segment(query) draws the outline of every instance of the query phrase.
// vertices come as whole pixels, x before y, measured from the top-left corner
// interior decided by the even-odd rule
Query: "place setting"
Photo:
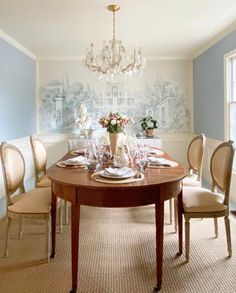
[[[177,167],[178,165],[178,163],[177,162],[166,159],[163,157],[158,157],[160,158],[152,156],[150,157],[148,157],[149,167],[150,168],[166,168]]]
[[[139,170],[135,170],[127,166],[122,167],[118,168],[118,167],[111,166],[103,170],[96,172],[90,176],[92,179],[98,182],[105,183],[110,183],[114,184],[127,183],[137,182],[143,180],[144,178],[144,174],[142,174]]]
[[[87,152],[86,149],[75,149],[77,150],[72,150],[70,153],[71,155],[76,156],[85,156],[86,152]]]
[[[161,150],[156,148],[149,147],[148,154],[148,156],[159,156],[157,157],[162,156],[164,155],[164,152]]]
[[[67,159],[67,160],[60,161],[56,163],[57,166],[63,168],[84,168],[86,165],[86,158],[83,156],[78,156],[76,157]]]

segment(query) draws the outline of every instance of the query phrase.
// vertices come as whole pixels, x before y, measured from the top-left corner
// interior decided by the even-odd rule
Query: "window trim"
[[[233,50],[224,55],[224,134],[225,132],[224,136],[225,140],[229,140],[230,138],[230,129],[229,125],[230,123],[230,119],[229,115],[230,115],[229,109],[228,94],[228,63],[229,59],[235,56],[236,58],[236,49]]]
[[[227,142],[230,138],[230,101],[228,101],[228,67],[227,69],[228,65],[229,59],[235,56],[236,58],[236,49],[233,50],[229,52],[224,55],[224,137]],[[236,174],[236,168],[233,167],[232,173],[235,174]],[[232,100],[231,102],[233,102]]]

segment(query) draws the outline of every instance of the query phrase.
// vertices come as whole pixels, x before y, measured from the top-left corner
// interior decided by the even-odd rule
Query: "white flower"
[[[112,124],[110,125],[116,125],[117,121],[114,119],[113,120],[112,119],[110,123]]]

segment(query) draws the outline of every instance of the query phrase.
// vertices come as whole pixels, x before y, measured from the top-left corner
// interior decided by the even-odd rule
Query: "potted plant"
[[[158,128],[157,121],[158,120],[153,119],[152,116],[147,116],[145,117],[140,120],[141,124],[142,130],[146,132],[146,136],[148,137],[152,137],[153,135],[153,129]]]

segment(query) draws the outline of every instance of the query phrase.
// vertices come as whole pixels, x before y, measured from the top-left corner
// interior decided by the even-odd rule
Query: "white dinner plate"
[[[80,156],[79,156],[75,158],[71,158],[67,160],[63,161],[64,164],[68,166],[82,165],[85,164],[85,160],[86,161],[84,157]]]
[[[99,175],[105,178],[116,179],[125,179],[133,177],[136,173],[136,172],[132,170],[129,172],[121,176],[120,176],[109,174],[103,170],[104,171],[101,171]]]
[[[154,149],[150,149],[149,152],[150,155],[155,155],[160,156],[164,155],[164,152],[160,150]]]

